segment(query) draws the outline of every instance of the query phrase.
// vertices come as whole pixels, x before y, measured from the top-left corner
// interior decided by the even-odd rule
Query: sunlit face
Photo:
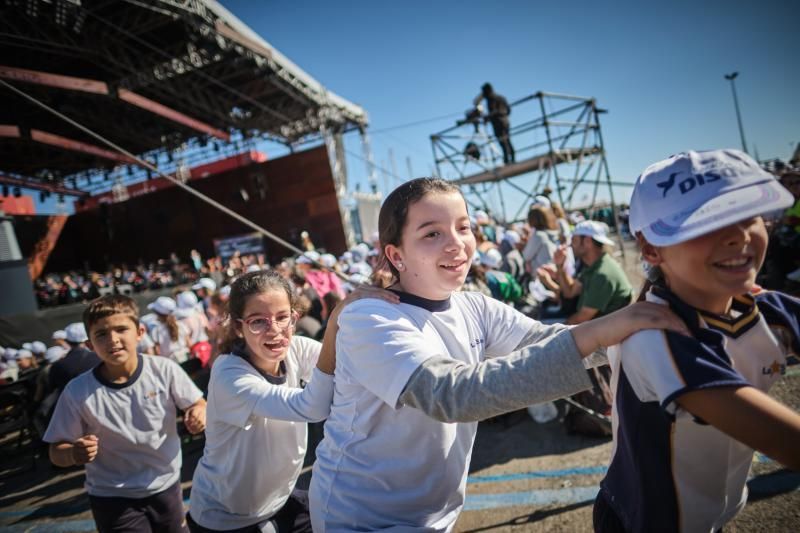
[[[387,245],[385,251],[387,256],[399,272],[399,285],[402,290],[428,299],[439,300],[447,298],[454,291],[460,288],[469,270],[476,243],[463,197],[457,192],[445,193],[429,193],[409,207],[400,246]]]
[[[277,373],[280,361],[285,359],[294,329],[294,319],[289,298],[285,291],[276,289],[249,296],[246,302],[241,321],[237,322],[237,328],[245,341],[248,353],[254,365],[271,373]],[[264,330],[260,333],[254,333],[250,329]]]
[[[575,258],[581,260],[585,259],[587,253],[590,247],[594,246],[591,238],[583,235],[572,235],[571,240],[571,247]]]
[[[108,365],[118,367],[130,367],[135,369],[137,357],[137,347],[144,330],[142,325],[137,326],[131,317],[122,313],[116,313],[96,321],[90,328],[87,346],[93,351]]]
[[[767,233],[762,217],[755,217],[680,244],[655,249],[658,257],[655,263],[645,254],[645,259],[660,266],[671,290],[692,306],[720,314],[728,312],[732,297],[746,293],[753,287],[758,272],[763,263],[768,241]]]

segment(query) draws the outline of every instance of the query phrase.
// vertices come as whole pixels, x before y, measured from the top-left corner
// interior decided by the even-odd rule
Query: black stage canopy
[[[323,132],[339,133],[368,125],[365,110],[332,93],[289,60],[214,0],[0,0],[0,79],[166,171],[174,170],[182,161],[220,158],[262,137],[291,147],[319,139]],[[112,177],[122,181],[139,181],[146,172],[127,158],[0,83],[0,183],[78,196],[96,191]]]

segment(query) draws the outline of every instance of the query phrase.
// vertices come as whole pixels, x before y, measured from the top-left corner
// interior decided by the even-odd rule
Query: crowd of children
[[[800,351],[800,301],[785,294],[757,289],[756,278],[767,254],[769,237],[763,216],[795,208],[798,199],[746,155],[734,150],[682,153],[648,167],[636,181],[627,227],[640,246],[651,284],[636,304],[616,306],[574,325],[544,325],[536,320],[545,302],[567,304],[545,275],[552,264],[559,280],[579,279],[585,237],[602,246],[608,229],[594,222],[577,226],[548,197],[537,197],[525,224],[503,227],[482,211],[470,216],[459,189],[444,181],[422,177],[399,186],[382,204],[375,247],[360,244],[339,257],[314,250],[309,238],[306,253],[268,269],[255,263],[235,272],[221,288],[208,276],[169,297],[156,298],[142,317],[130,296],[106,295],[89,303],[82,321],[54,334],[51,348],[40,342],[4,351],[0,379],[14,381],[42,373],[36,402],[49,398],[52,415],[44,437],[56,466],[86,465],[86,489],[99,531],[344,531],[381,529],[451,531],[463,506],[468,468],[478,420],[572,394],[591,386],[585,369],[603,363],[606,347],[612,370],[614,452],[594,508],[596,531],[691,531],[718,531],[733,518],[747,500],[745,482],[754,449],[792,468],[799,468],[800,416],[765,394]],[[184,514],[179,480],[181,457],[176,410],[189,433],[205,432],[205,449],[194,473],[189,514]],[[306,451],[306,422],[325,420],[325,436],[317,449],[309,494],[295,488]],[[184,370],[210,368],[206,399]],[[681,179],[694,179],[694,187],[674,186]],[[318,322],[300,327],[301,316]]]

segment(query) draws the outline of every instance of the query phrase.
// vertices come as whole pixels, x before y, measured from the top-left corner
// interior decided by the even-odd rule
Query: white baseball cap
[[[480,263],[483,265],[493,269],[499,268],[502,263],[502,255],[498,250],[494,248],[490,248],[480,256]]]
[[[207,277],[203,277],[198,280],[194,285],[191,286],[192,290],[196,290],[205,289],[211,291],[216,291],[216,282],[212,279]]]
[[[157,298],[154,302],[148,304],[147,308],[151,310],[160,315],[171,315],[175,311],[176,307],[176,302],[171,297],[162,296]]]
[[[48,363],[53,363],[61,359],[67,352],[67,350],[61,346],[54,346],[47,349],[45,353],[44,358]]]
[[[84,324],[80,322],[68,324],[65,329],[66,336],[66,340],[71,343],[79,343],[86,342],[88,338]]]
[[[198,298],[193,292],[189,291],[183,291],[177,295],[176,299],[176,303],[178,308],[187,309],[193,309],[197,306],[198,302]]]
[[[333,268],[337,261],[336,257],[332,254],[327,253],[320,256],[320,263],[324,266],[329,268]]]
[[[586,236],[590,237],[597,242],[602,244],[614,246],[615,243],[608,237],[608,226],[604,223],[592,220],[588,220],[580,222],[576,225],[572,234],[574,236]]]
[[[197,296],[191,291],[183,291],[176,296],[176,301],[177,307],[174,314],[180,318],[184,318],[192,315],[197,311],[198,300]]]
[[[47,349],[47,348],[46,344],[40,341],[35,341],[30,344],[32,345],[31,350],[34,354],[39,355],[45,354]]]
[[[308,251],[301,255],[296,259],[296,263],[301,264],[309,264],[318,263],[320,260],[320,255],[318,252],[311,250],[313,251]]]
[[[749,218],[788,208],[794,203],[794,197],[772,175],[765,171],[748,155],[738,150],[727,149],[706,151],[687,151],[650,165],[637,179],[630,204],[629,224],[632,233],[641,232],[648,242],[657,246],[668,246],[687,241]]]
[[[548,197],[541,195],[536,195],[530,207],[542,207],[551,208],[551,202]]]
[[[32,359],[33,358],[33,354],[30,350],[26,349],[20,349],[16,354],[16,360],[20,360],[28,358]]]
[[[57,330],[52,333],[52,340],[65,340],[66,338],[66,334],[65,330]]]

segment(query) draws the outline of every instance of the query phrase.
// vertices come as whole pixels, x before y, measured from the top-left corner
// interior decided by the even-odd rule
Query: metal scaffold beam
[[[487,207],[501,223],[523,220],[526,207],[537,195],[550,192],[551,197],[567,209],[596,207],[599,186],[607,187],[612,211],[616,210],[613,200],[613,186],[630,185],[611,181],[598,115],[605,111],[598,109],[594,98],[539,91],[510,103],[512,123],[508,134],[516,154],[516,161],[504,164],[498,140],[489,130],[486,117],[473,114],[451,126],[430,136],[435,165],[439,176],[465,187],[465,194],[478,198],[477,204]],[[523,195],[523,202],[514,213],[507,212],[508,193]]]

